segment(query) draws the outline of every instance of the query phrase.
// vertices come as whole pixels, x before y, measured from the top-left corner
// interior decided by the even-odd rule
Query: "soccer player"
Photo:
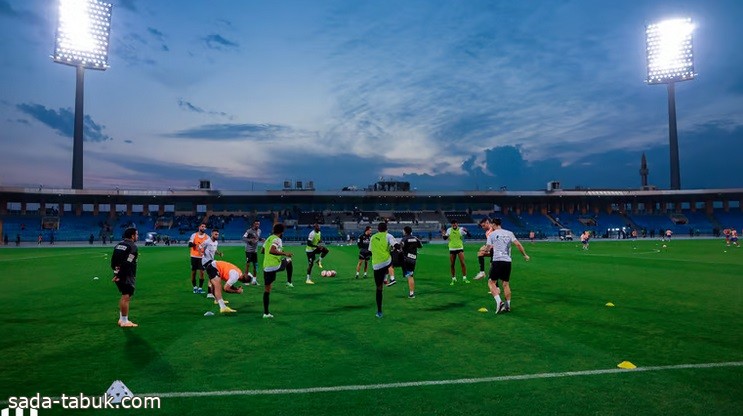
[[[250,228],[243,234],[243,240],[246,245],[245,251],[246,261],[245,273],[249,272],[250,265],[252,264],[253,268],[253,276],[257,276],[257,263],[258,265],[257,248],[258,242],[261,240],[260,235],[261,233],[259,220],[255,220]],[[250,284],[257,285],[257,280],[254,279]]]
[[[666,241],[666,240],[670,242],[673,234],[672,230],[668,229],[667,229],[665,233],[665,237],[664,241]]]
[[[359,237],[357,241],[357,245],[359,248],[359,258],[356,269],[356,273],[355,278],[358,280],[360,269],[363,262],[364,268],[364,273],[363,278],[367,278],[368,263],[371,257],[371,252],[369,249],[370,240],[371,236],[371,226],[366,226],[364,231]]]
[[[129,310],[131,297],[134,296],[138,253],[136,242],[138,238],[138,233],[136,228],[127,228],[124,232],[122,241],[115,246],[111,259],[111,265],[114,275],[112,280],[116,285],[121,295],[119,303],[120,313],[118,324],[121,327],[137,327],[138,325],[128,319]]]
[[[460,228],[459,229],[457,220],[451,220],[451,227],[446,230],[442,235],[445,240],[449,240],[448,244],[450,261],[451,283],[452,287],[456,282],[455,264],[457,257],[459,260],[464,282],[468,284],[470,283],[466,276],[466,267],[464,255],[463,235],[467,235],[466,229]]]
[[[228,262],[214,260],[206,267],[206,271],[210,279],[211,286],[213,290],[215,299],[214,303],[219,305],[221,314],[234,313],[237,311],[225,305],[227,302],[223,299],[222,290],[229,293],[234,293],[241,294],[244,288],[234,286],[239,281],[244,283],[248,283],[255,278],[250,273],[244,274],[240,268]],[[224,287],[222,287],[221,281],[224,281]]]
[[[512,232],[501,228],[502,222],[500,218],[494,218],[492,225],[493,230],[488,237],[487,243],[492,249],[493,255],[488,284],[496,303],[496,313],[506,312],[510,312],[511,308],[511,298],[510,279],[512,262],[511,255],[511,245],[515,245],[521,253],[526,261],[530,260],[523,247]],[[499,279],[502,283],[505,298],[505,302],[501,302],[500,291],[498,284]]]
[[[214,261],[216,255],[222,257],[223,253],[218,250],[219,238],[219,229],[213,229],[210,237],[204,241],[198,246],[199,252],[202,256],[202,265],[205,269],[210,263]],[[212,285],[209,283],[207,298],[215,298]]]
[[[311,279],[311,273],[315,259],[320,269],[323,269],[322,260],[328,254],[329,250],[323,244],[320,225],[316,222],[313,226],[313,230],[309,233],[306,246],[306,254],[308,259],[308,263],[306,280],[306,284],[315,284]],[[320,258],[316,260],[316,254],[320,254]]]
[[[270,296],[273,283],[276,279],[277,272],[286,270],[288,282],[291,282],[291,277],[293,272],[293,268],[291,260],[292,253],[283,251],[283,243],[281,239],[285,228],[284,224],[278,223],[273,226],[272,234],[265,240],[263,247],[264,257],[263,261],[264,281],[264,290],[263,299],[264,311],[263,318],[267,319],[275,317],[269,312]]]
[[[589,248],[590,233],[588,231],[584,231],[581,235],[580,238],[582,245],[582,249],[584,250],[588,250]]]
[[[387,222],[380,222],[378,225],[378,232],[371,236],[370,240],[370,244],[373,272],[376,288],[377,319],[383,317],[382,309],[383,289],[387,274],[394,270],[390,267],[392,263],[391,251],[396,243],[394,237],[387,232]],[[391,276],[391,280],[388,285],[394,284],[394,276]]]
[[[403,276],[407,278],[409,287],[409,298],[415,298],[415,287],[414,274],[417,258],[417,250],[423,247],[419,238],[412,235],[412,228],[409,226],[404,226],[404,234],[400,241],[400,243],[404,257],[402,263],[402,270]]]
[[[529,239],[531,243],[533,243],[536,235],[534,231],[530,231],[529,234]]]
[[[732,229],[730,235],[730,241],[734,246],[739,247],[740,247],[739,243],[738,242],[738,236],[737,229]]]
[[[479,280],[485,277],[485,258],[490,257],[492,263],[492,250],[486,244],[481,247],[478,252],[479,273],[475,276],[474,280]],[[492,228],[490,218],[485,217],[481,220],[479,224],[481,228],[485,231],[487,242],[487,236],[492,232]]]
[[[204,267],[202,264],[202,255],[199,250],[200,245],[210,237],[205,233],[206,225],[203,223],[199,225],[198,231],[192,234],[189,240],[188,245],[190,250],[191,270],[191,280],[194,294],[203,294],[204,272]],[[196,285],[196,276],[198,270],[199,272],[199,286]]]

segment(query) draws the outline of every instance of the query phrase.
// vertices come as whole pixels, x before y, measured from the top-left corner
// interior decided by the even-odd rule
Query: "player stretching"
[[[451,220],[451,227],[446,230],[442,235],[443,238],[449,240],[448,246],[449,250],[450,263],[451,281],[450,285],[454,285],[457,280],[455,270],[455,264],[457,257],[459,260],[464,282],[468,284],[470,283],[466,276],[466,267],[464,253],[463,236],[468,234],[466,230],[467,229],[459,228],[457,220]]]
[[[487,243],[492,249],[493,253],[492,264],[488,284],[496,303],[496,313],[506,312],[510,312],[511,308],[511,299],[510,278],[512,262],[511,255],[511,245],[515,245],[524,257],[526,261],[530,260],[523,247],[512,232],[501,228],[502,223],[500,218],[495,218],[492,225],[493,230],[488,237]],[[505,302],[501,302],[500,291],[497,284],[499,279],[502,283],[505,298]]]
[[[193,294],[203,294],[204,272],[204,268],[202,264],[202,255],[199,250],[199,246],[210,237],[205,233],[206,225],[203,223],[199,225],[198,231],[192,234],[189,240],[188,245],[190,250],[191,270],[191,281],[193,288]],[[198,270],[199,272],[199,286],[196,285],[196,276]]]
[[[215,304],[218,304],[220,308],[220,313],[234,313],[237,311],[226,306],[226,301],[223,300],[222,291],[240,294],[243,292],[243,288],[234,286],[239,281],[245,283],[249,283],[254,277],[250,274],[244,274],[240,268],[228,262],[214,260],[206,268],[207,274],[209,275],[215,298]],[[224,287],[222,287],[221,281],[224,281]]]
[[[288,282],[291,282],[293,270],[291,259],[292,253],[283,251],[283,243],[281,239],[285,228],[283,224],[278,223],[273,226],[272,234],[266,240],[263,247],[264,258],[263,262],[264,278],[264,290],[263,299],[264,311],[263,318],[267,319],[275,317],[269,312],[270,294],[273,283],[276,279],[277,272],[286,270]]]
[[[364,271],[363,278],[367,278],[368,263],[371,257],[371,252],[369,248],[371,233],[371,226],[366,226],[365,230],[359,237],[357,241],[357,245],[359,248],[359,259],[357,264],[355,278],[358,280],[360,269],[363,262],[364,267]]]
[[[138,238],[138,233],[136,228],[128,228],[124,232],[122,241],[115,246],[111,259],[111,267],[114,272],[114,276],[112,280],[116,285],[121,294],[121,298],[119,302],[120,314],[118,325],[121,327],[137,327],[138,325],[128,320],[129,307],[131,298],[134,294],[135,290],[135,286],[138,252],[136,242]]]
[[[478,251],[478,261],[480,270],[478,274],[475,276],[474,280],[479,280],[485,277],[485,258],[487,257],[491,258],[492,263],[492,249],[485,244]],[[481,220],[479,224],[481,228],[485,231],[487,242],[487,237],[492,231],[492,227],[490,219],[486,217]]]
[[[391,268],[392,260],[390,252],[396,242],[393,236],[387,233],[387,222],[380,222],[378,225],[378,232],[371,236],[370,243],[370,247],[372,254],[372,262],[373,272],[376,288],[376,299],[377,309],[376,318],[382,318],[382,307],[383,291],[386,275],[394,269]],[[392,276],[389,285],[394,284],[394,276]]]
[[[311,273],[315,260],[317,261],[318,267],[323,269],[322,260],[328,253],[329,251],[324,245],[321,234],[320,224],[316,223],[313,226],[313,230],[309,233],[306,246],[306,254],[308,259],[308,263],[306,280],[306,284],[315,284],[311,279]],[[316,259],[317,254],[320,254],[320,258]]]
[[[260,227],[260,220],[255,220],[250,228],[243,234],[243,240],[246,245],[245,250],[246,260],[245,273],[248,273],[251,263],[253,267],[253,276],[257,276],[257,266],[258,262],[257,251],[257,246],[260,239],[261,232]],[[257,280],[254,279],[250,284],[257,285]]]

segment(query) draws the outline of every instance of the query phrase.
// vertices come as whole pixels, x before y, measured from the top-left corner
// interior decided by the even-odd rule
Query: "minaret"
[[[641,178],[642,185],[642,189],[647,189],[648,185],[648,175],[649,171],[647,165],[645,153],[642,154],[641,163],[641,167],[639,171]]]

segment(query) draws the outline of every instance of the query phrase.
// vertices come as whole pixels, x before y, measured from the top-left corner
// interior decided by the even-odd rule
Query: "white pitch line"
[[[18,257],[0,258],[0,262],[6,262],[24,260],[33,260],[45,258],[62,257],[79,256],[100,257],[102,258],[104,256],[95,256],[100,252],[89,252],[85,253],[72,253],[56,254],[36,256]]]
[[[688,369],[735,367],[743,366],[743,361],[731,362],[688,364],[661,366],[639,367],[630,370],[617,368],[611,369],[576,371],[488,377],[480,378],[470,378],[446,380],[438,380],[376,384],[318,387],[290,389],[238,390],[229,390],[205,392],[181,392],[136,394],[137,397],[182,398],[201,397],[279,395],[316,393],[373,390],[412,387],[486,383],[512,381],[555,378],[573,377],[594,375],[643,372]],[[7,405],[9,400],[1,400],[0,405]]]
[[[732,362],[693,364],[687,364],[663,366],[639,367],[631,370],[619,369],[612,369],[543,373],[519,375],[445,380],[436,380],[379,384],[337,386],[288,389],[240,390],[232,390],[205,392],[179,392],[136,394],[141,397],[179,398],[227,396],[245,396],[298,394],[353,391],[389,389],[395,388],[465,384],[488,383],[497,382],[568,377],[608,374],[642,372],[671,370],[728,367],[734,367],[743,366],[743,361]]]

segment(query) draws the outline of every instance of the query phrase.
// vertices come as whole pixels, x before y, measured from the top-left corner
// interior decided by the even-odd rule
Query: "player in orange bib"
[[[234,293],[241,294],[244,288],[234,286],[238,281],[244,283],[249,284],[254,277],[249,273],[246,276],[241,269],[233,264],[225,261],[216,260],[209,263],[206,267],[206,272],[210,278],[210,282],[214,292],[215,299],[215,303],[220,306],[220,313],[233,313],[237,311],[226,306],[222,296],[222,290],[229,293]],[[224,286],[221,285],[223,280]]]
[[[191,270],[191,280],[194,294],[203,294],[204,272],[204,268],[202,264],[202,254],[199,250],[200,245],[210,237],[205,232],[206,224],[202,223],[199,227],[198,231],[192,234],[189,240],[188,245],[190,250]],[[199,286],[196,285],[196,272],[200,271]]]

